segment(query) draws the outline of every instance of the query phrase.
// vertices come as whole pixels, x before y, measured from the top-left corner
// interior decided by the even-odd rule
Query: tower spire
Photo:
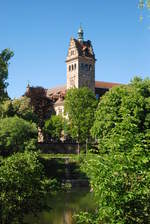
[[[78,31],[78,39],[81,43],[83,41],[83,37],[84,33],[81,25],[80,23],[80,27]]]

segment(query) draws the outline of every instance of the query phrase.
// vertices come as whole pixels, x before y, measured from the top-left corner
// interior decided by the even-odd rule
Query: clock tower
[[[83,36],[83,30],[81,26],[80,27],[78,31],[78,39],[71,38],[69,47],[66,61],[67,67],[67,89],[69,89],[75,87],[77,88],[86,87],[90,88],[94,93],[95,91],[95,63],[96,61],[94,52],[92,46],[91,41],[87,40],[88,41],[84,41]]]

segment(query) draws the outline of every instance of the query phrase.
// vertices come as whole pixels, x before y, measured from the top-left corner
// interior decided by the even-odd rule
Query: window
[[[82,63],[80,65],[82,71],[84,68],[84,64]]]
[[[71,65],[69,65],[69,71],[71,71]]]
[[[71,54],[71,56],[74,55],[74,51],[72,49]]]
[[[74,70],[76,70],[76,64],[74,64]]]
[[[72,70],[74,70],[74,66],[72,64]]]
[[[89,70],[88,65],[89,64],[85,64],[85,71],[88,71]]]

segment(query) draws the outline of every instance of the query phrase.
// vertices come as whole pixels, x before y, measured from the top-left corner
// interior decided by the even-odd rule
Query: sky
[[[96,65],[96,81],[103,81],[125,83],[129,83],[132,78],[137,75],[143,78],[150,77],[150,13],[146,9],[141,12],[138,8],[138,0],[80,0],[4,0],[0,0],[0,52],[7,47],[14,51],[14,56],[11,60],[9,65],[8,92],[11,98],[19,97],[25,92],[28,82],[33,86],[41,86],[49,88],[61,85],[66,83],[66,66],[65,61],[67,54],[69,43],[71,37],[77,38],[77,32],[81,22],[84,32],[84,40],[91,40],[97,60]],[[139,20],[141,13],[143,16],[143,22]]]

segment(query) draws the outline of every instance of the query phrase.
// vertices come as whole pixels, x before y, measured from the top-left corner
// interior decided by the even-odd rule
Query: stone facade
[[[83,32],[82,28],[80,28],[78,34],[79,35],[78,39],[71,38],[70,42],[67,56],[66,60],[67,68],[67,89],[73,88],[74,87],[78,88],[85,87],[89,87],[94,93],[95,91],[95,60],[96,62],[95,56],[91,42],[92,41],[84,41],[83,38]]]

